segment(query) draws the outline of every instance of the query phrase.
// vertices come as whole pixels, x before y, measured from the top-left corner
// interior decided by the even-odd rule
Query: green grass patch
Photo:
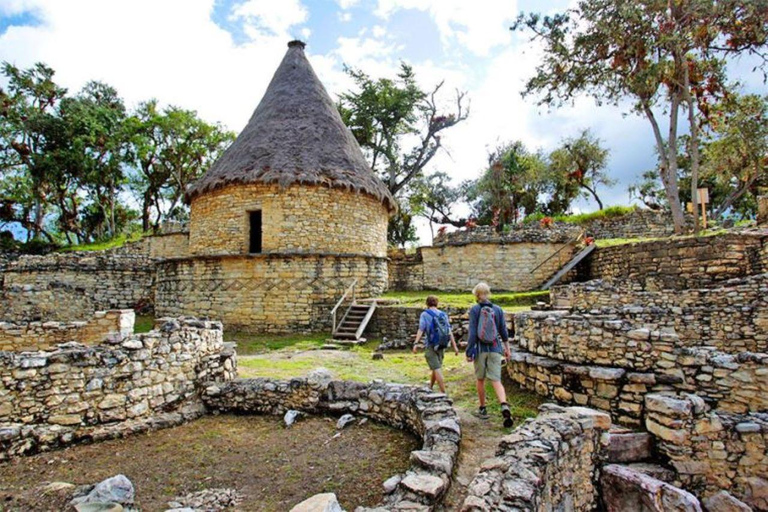
[[[440,306],[448,306],[462,308],[468,308],[476,303],[475,297],[470,293],[441,292],[429,291],[394,291],[383,294],[382,298],[399,301],[403,306],[419,306],[424,307],[427,296],[435,295],[439,298]],[[493,303],[503,307],[526,309],[540,301],[549,302],[549,291],[529,291],[527,292],[502,292],[494,293],[491,298]]]
[[[225,332],[225,341],[233,341],[237,343],[236,352],[240,355],[258,354],[270,351],[291,348],[295,350],[307,350],[319,347],[325,343],[331,336],[327,333],[276,335],[260,335],[241,332]]]
[[[97,251],[101,251],[121,247],[127,243],[137,241],[141,239],[143,235],[142,233],[133,233],[135,234],[128,235],[122,234],[110,240],[93,242],[93,243],[66,246],[59,249],[59,252]]]
[[[690,234],[680,236],[668,237],[649,237],[627,238],[601,239],[596,240],[595,242],[598,247],[610,247],[636,243],[651,242],[663,240],[672,240],[707,237],[722,235],[727,233],[727,230],[720,228],[700,232],[698,235]]]
[[[638,208],[635,206],[612,206],[593,212],[571,215],[560,215],[552,217],[554,221],[559,222],[581,225],[589,223],[596,220],[620,217],[631,213]],[[523,223],[539,222],[546,216],[542,213],[535,213],[525,217]]]
[[[134,327],[134,333],[145,333],[151,331],[154,326],[154,315],[136,315]]]

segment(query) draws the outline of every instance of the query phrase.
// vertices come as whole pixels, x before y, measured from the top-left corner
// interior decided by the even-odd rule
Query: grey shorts
[[[501,381],[501,365],[503,357],[502,354],[495,352],[479,352],[474,361],[474,365],[475,375],[477,380],[487,379],[493,381]]]
[[[425,357],[429,366],[430,370],[437,370],[441,369],[444,357],[445,349],[437,349],[431,346],[427,346],[425,349]]]

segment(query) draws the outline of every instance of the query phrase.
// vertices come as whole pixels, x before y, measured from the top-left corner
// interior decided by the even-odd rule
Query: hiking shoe
[[[504,428],[511,428],[514,424],[508,404],[502,404],[501,409],[503,420],[503,424]]]
[[[490,416],[487,411],[487,408],[484,406],[478,408],[478,410],[473,413],[473,415],[480,419],[486,420],[490,418]]]

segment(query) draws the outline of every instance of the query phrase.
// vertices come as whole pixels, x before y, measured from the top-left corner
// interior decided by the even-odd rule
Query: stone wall
[[[584,273],[589,279],[630,280],[639,283],[646,289],[659,289],[666,288],[677,289],[710,287],[722,281],[768,271],[766,267],[765,247],[768,242],[768,234],[764,231],[757,232],[731,233],[713,236],[684,238],[627,244],[610,247],[599,248],[586,259]]]
[[[625,215],[595,219],[582,225],[587,236],[597,239],[636,238],[662,238],[674,235],[674,227],[670,212],[663,210],[657,211],[638,208]]]
[[[214,411],[259,414],[282,414],[291,409],[313,414],[339,414],[351,413],[369,418],[385,424],[412,432],[423,440],[422,448],[411,453],[411,468],[403,475],[397,475],[384,482],[385,498],[376,509],[356,508],[358,512],[385,510],[432,510],[448,490],[459,449],[461,433],[457,414],[446,396],[422,388],[374,381],[368,384],[348,381],[332,381],[328,372],[314,371],[306,378],[296,378],[286,381],[267,379],[247,379],[209,387],[204,396],[205,404]]]
[[[576,225],[561,223],[548,228],[543,228],[536,224],[516,225],[506,232],[500,233],[490,226],[480,226],[470,229],[461,229],[436,235],[433,242],[434,247],[450,245],[465,245],[473,243],[511,244],[522,243],[541,243],[562,245],[574,242],[583,236],[583,229]]]
[[[404,250],[390,250],[388,254],[389,259],[388,268],[388,290],[407,291],[420,291],[424,289],[424,271],[423,260],[420,247],[414,254],[406,254]]]
[[[598,317],[626,319],[628,325],[642,326],[654,330],[671,329],[678,335],[683,346],[711,346],[729,353],[741,351],[768,352],[768,274],[758,274],[753,276],[725,281],[712,288],[645,291],[638,285],[631,282],[606,282],[601,280],[556,287],[551,290],[552,304],[561,307],[568,307],[584,316],[570,316],[585,321],[590,318],[599,325]],[[555,324],[550,323],[543,326],[543,330],[535,336],[544,336],[548,330],[555,329]],[[535,327],[528,322],[527,336],[534,336]],[[614,322],[607,325],[619,327]]]
[[[148,257],[129,254],[117,254],[106,252],[75,252],[73,253],[55,253],[44,256],[24,256],[8,264],[3,271],[3,289],[8,290],[17,287],[28,292],[41,291],[39,295],[35,297],[16,294],[16,299],[28,301],[27,308],[4,305],[4,312],[8,314],[3,320],[28,320],[32,318],[13,318],[10,314],[29,312],[34,313],[35,304],[39,304],[41,312],[49,311],[56,308],[45,302],[51,298],[56,299],[61,294],[44,292],[51,287],[62,285],[61,291],[67,289],[81,289],[93,307],[66,319],[71,320],[86,319],[96,310],[136,308],[143,305],[152,304],[154,295],[154,261]]]
[[[70,321],[74,319],[84,319],[97,311],[94,299],[84,288],[56,282],[49,282],[44,285],[11,285],[0,290],[0,319],[15,321]]]
[[[653,394],[646,396],[646,426],[657,438],[657,448],[661,455],[668,458],[670,465],[677,471],[676,482],[701,497],[708,497],[722,490],[726,490],[756,510],[768,510],[768,413],[730,414],[713,411],[696,395],[673,396]]]
[[[366,331],[367,336],[377,338],[385,337],[391,340],[408,340],[417,333],[420,317],[425,307],[417,306],[384,305],[377,307]],[[464,308],[440,308],[451,317],[452,327],[456,328],[468,310]]]
[[[148,255],[152,258],[158,259],[179,258],[183,258],[189,255],[189,232],[175,232],[166,234],[159,234],[148,237],[149,243],[149,250]]]
[[[262,210],[262,252],[339,253],[386,257],[388,213],[386,208],[379,200],[364,194],[318,186],[295,185],[285,188],[275,185],[253,184],[239,184],[208,192],[193,199],[190,208],[190,230],[189,249],[191,255],[220,255],[247,254],[249,249],[249,211]]]
[[[765,195],[757,197],[758,205],[757,224],[763,226],[768,226],[768,195]]]
[[[88,345],[98,344],[108,340],[118,341],[132,334],[134,329],[135,314],[133,310],[110,310],[97,312],[87,321],[65,322],[54,321],[15,323],[0,322],[0,351],[26,351],[49,350],[62,343],[76,342]]]
[[[421,248],[423,263],[423,288],[447,291],[469,291],[480,281],[488,283],[493,290],[525,291],[538,288],[573,257],[578,248],[574,244],[563,249],[563,244],[518,242],[509,244],[487,243],[469,243],[465,245],[449,245]]]
[[[583,408],[563,408],[551,405],[543,405],[538,417],[528,420],[513,432],[502,438],[495,457],[482,462],[480,470],[471,483],[461,511],[521,510],[542,512],[555,510],[585,512],[595,510],[598,504],[596,481],[600,461],[599,446],[600,435],[610,429],[610,419],[606,414]]]
[[[106,343],[91,348],[71,342],[49,352],[0,352],[0,459],[88,439],[92,428],[107,424],[118,425],[122,422],[134,422],[144,420],[199,402],[200,387],[212,381],[232,380],[236,372],[234,353],[226,348],[222,340],[222,324],[191,319],[160,319],[156,329],[148,333],[132,335],[114,344]]]
[[[330,311],[354,279],[358,279],[357,297],[374,297],[382,293],[386,285],[386,258],[337,255],[263,254],[258,255],[219,257],[199,257],[158,262],[156,302],[155,307],[159,315],[168,316],[189,315],[207,317],[222,321],[228,329],[275,333],[330,329]]]

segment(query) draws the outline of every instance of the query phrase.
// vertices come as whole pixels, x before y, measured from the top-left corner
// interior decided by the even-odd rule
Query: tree
[[[652,210],[661,210],[667,205],[666,200],[666,194],[664,188],[660,186],[658,170],[654,169],[643,173],[640,181],[629,186],[628,191],[630,198],[636,198],[642,202],[646,207]]]
[[[345,124],[349,127],[363,150],[367,152],[372,169],[380,175],[395,197],[414,180],[420,177],[426,167],[442,146],[441,133],[466,119],[469,111],[465,104],[465,93],[456,91],[456,111],[443,115],[438,105],[438,97],[444,82],[439,83],[429,94],[418,86],[412,68],[403,62],[400,71],[395,79],[384,78],[375,80],[360,70],[344,68],[354,81],[358,90],[341,94],[338,107]],[[417,141],[411,148],[409,143],[413,138]]]
[[[183,195],[188,185],[202,174],[234,140],[235,134],[224,129],[219,124],[210,124],[198,118],[196,112],[171,106],[161,111],[156,100],[141,103],[128,123],[132,143],[131,154],[132,171],[129,186],[141,204],[142,230],[157,229],[162,219],[170,215],[183,215],[181,206]]]
[[[407,202],[400,202],[398,210],[395,214],[390,217],[388,225],[388,243],[393,246],[398,247],[405,247],[407,243],[419,241],[414,223],[414,213],[411,208],[411,205]]]
[[[434,224],[450,224],[457,227],[465,226],[466,219],[453,220],[452,210],[463,196],[460,188],[450,186],[450,178],[446,173],[436,172],[426,177],[421,178],[413,183],[413,192],[410,199],[411,207],[418,215],[428,219],[432,239],[434,242]]]
[[[46,146],[48,142],[46,133],[55,121],[56,109],[67,91],[53,82],[54,70],[40,62],[28,70],[22,70],[6,62],[2,68],[2,73],[8,81],[7,90],[0,89],[0,156],[2,180],[11,180],[13,193],[2,198],[4,216],[3,220],[17,222],[31,233],[34,239],[44,236],[52,242],[54,237],[44,226],[48,204],[48,199],[52,186],[49,173],[51,161]]]
[[[748,95],[730,94],[720,103],[713,107],[704,143],[702,176],[712,180],[716,186],[725,190],[714,214],[715,218],[719,218],[746,194],[760,185],[768,186],[768,98],[752,94]]]
[[[560,189],[578,192],[579,189],[584,189],[592,196],[597,203],[600,210],[604,209],[603,204],[597,193],[598,185],[611,186],[615,183],[606,173],[606,167],[608,151],[601,146],[600,140],[593,136],[589,130],[583,130],[578,137],[565,139],[558,148],[549,154],[550,167],[552,174],[557,181]],[[569,199],[575,199],[575,195]]]
[[[698,153],[701,116],[724,90],[723,57],[747,53],[755,54],[765,62],[765,48],[768,35],[768,3],[733,0],[640,0],[632,2],[616,2],[612,0],[580,0],[575,8],[553,16],[526,14],[520,15],[512,30],[527,29],[533,32],[533,39],[543,41],[545,56],[534,77],[528,81],[524,94],[541,93],[540,103],[554,105],[573,100],[578,94],[587,93],[598,101],[616,104],[627,98],[633,101],[633,112],[644,115],[651,125],[660,161],[659,172],[677,232],[683,232],[685,224],[679,194],[677,160],[680,110],[687,110],[690,141],[692,199],[695,207],[700,157]],[[668,116],[668,134],[663,136],[658,117],[662,112]]]
[[[467,198],[471,203],[475,216],[483,224],[494,224],[499,232],[506,226],[516,223],[520,217],[522,211],[524,216],[533,213],[539,209],[539,198],[546,190],[548,182],[547,166],[543,155],[529,151],[522,142],[517,141],[500,146],[490,153],[488,158],[489,166],[477,181],[465,185]]]

